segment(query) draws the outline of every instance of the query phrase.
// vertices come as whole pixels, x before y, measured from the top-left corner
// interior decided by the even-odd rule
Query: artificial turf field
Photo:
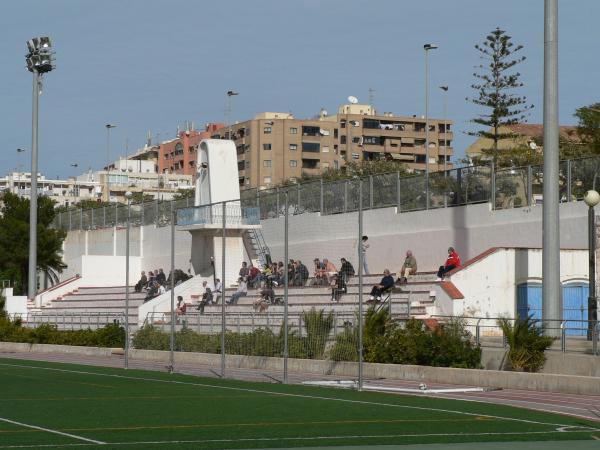
[[[580,441],[566,445],[572,449],[584,447],[586,440],[600,448],[600,424],[575,418],[498,405],[413,396],[312,387],[201,378],[192,376],[133,370],[16,360],[0,358],[0,448],[61,448],[228,449],[360,446],[371,448],[381,445],[478,442],[482,443],[505,442],[506,447],[517,448],[509,441]]]

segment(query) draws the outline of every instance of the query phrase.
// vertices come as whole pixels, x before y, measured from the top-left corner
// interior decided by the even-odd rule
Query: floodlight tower
[[[55,69],[52,45],[49,37],[36,37],[27,41],[28,53],[26,56],[27,70],[33,73],[32,127],[31,168],[30,211],[30,231],[29,254],[28,281],[28,299],[34,300],[37,290],[37,200],[38,192],[37,188],[38,172],[38,121],[39,99],[42,88],[42,75]]]

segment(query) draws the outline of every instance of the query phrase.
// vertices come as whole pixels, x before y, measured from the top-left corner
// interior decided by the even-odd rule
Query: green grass
[[[591,439],[600,425],[580,419],[503,406],[415,396],[405,396],[304,386],[241,382],[153,372],[4,359],[0,359],[0,449],[19,446],[68,448],[74,446],[85,448],[161,448],[165,449],[278,448],[312,446],[399,444],[544,440]],[[109,444],[104,445],[7,422],[2,419],[18,422]]]

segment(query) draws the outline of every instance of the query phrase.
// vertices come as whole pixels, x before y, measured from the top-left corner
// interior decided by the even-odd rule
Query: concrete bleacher
[[[126,290],[125,286],[104,287],[91,287],[82,287],[51,301],[46,306],[30,312],[29,321],[37,323],[45,322],[54,323],[60,328],[73,329],[102,326],[115,320],[124,322]],[[312,308],[333,312],[339,316],[340,324],[353,317],[358,309],[358,276],[350,278],[347,287],[347,293],[342,296],[339,302],[331,302],[331,286],[309,286],[310,281],[303,287],[289,286],[288,295],[288,315],[299,317],[301,313]],[[407,284],[393,290],[391,294],[391,311],[393,316],[398,318],[413,317],[422,318],[426,317],[426,308],[435,302],[435,275],[431,273],[424,273],[410,276]],[[238,326],[241,322],[255,325],[264,321],[257,316],[283,317],[284,305],[270,305],[266,313],[255,312],[252,305],[260,295],[260,289],[250,289],[247,296],[240,298],[236,305],[226,305],[226,312]],[[199,313],[195,310],[201,296],[202,287],[200,278],[195,277],[177,287],[176,295],[182,295],[188,306],[188,315],[190,319]],[[135,329],[138,325],[138,309],[144,302],[145,292],[135,293],[132,285],[129,289],[129,323]],[[203,315],[206,319],[198,318],[191,320],[199,325],[206,322],[215,323],[215,317],[221,314],[221,297],[218,303],[206,306]],[[365,311],[370,306],[366,304],[373,285],[378,284],[383,274],[363,275],[363,299]],[[170,322],[169,307],[164,312],[149,313],[147,317],[141,318],[143,323],[165,324]],[[274,289],[276,298],[284,295],[284,286],[279,286]],[[236,291],[236,285],[226,289],[226,299]]]

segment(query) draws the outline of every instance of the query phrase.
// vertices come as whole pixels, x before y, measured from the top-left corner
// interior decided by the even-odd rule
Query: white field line
[[[65,436],[70,438],[87,442],[94,444],[106,444],[105,442],[91,439],[76,435],[59,431],[38,426],[24,423],[5,418],[0,417],[0,421],[23,427],[54,434]]]
[[[90,375],[112,378],[131,380],[183,385],[235,391],[256,393],[295,398],[300,398],[331,401],[354,404],[390,407],[395,408],[448,413],[466,416],[481,417],[524,423],[557,427],[571,427],[571,425],[544,422],[532,420],[501,416],[491,415],[483,413],[474,413],[438,408],[424,407],[376,402],[375,401],[357,400],[303,394],[285,393],[266,390],[216,385],[211,384],[159,379],[113,374],[96,373],[94,372],[26,365],[0,363],[0,366],[45,370],[66,373],[70,373]],[[587,429],[593,431],[600,431],[600,429],[589,427],[577,427],[583,429]]]
[[[152,441],[110,442],[104,444],[112,446],[163,445],[196,444],[227,443],[233,444],[237,443],[254,442],[302,441],[319,441],[353,439],[374,439],[397,438],[440,437],[468,437],[491,436],[514,436],[537,435],[571,433],[586,433],[590,430],[571,430],[555,429],[557,430],[537,431],[511,432],[491,432],[469,433],[435,433],[413,434],[394,434],[362,435],[324,436],[302,437],[279,437],[220,439],[188,440]],[[97,445],[92,443],[74,443],[70,444],[44,444],[16,445],[0,445],[0,449],[21,448],[40,448],[49,447],[56,448],[83,447]]]

